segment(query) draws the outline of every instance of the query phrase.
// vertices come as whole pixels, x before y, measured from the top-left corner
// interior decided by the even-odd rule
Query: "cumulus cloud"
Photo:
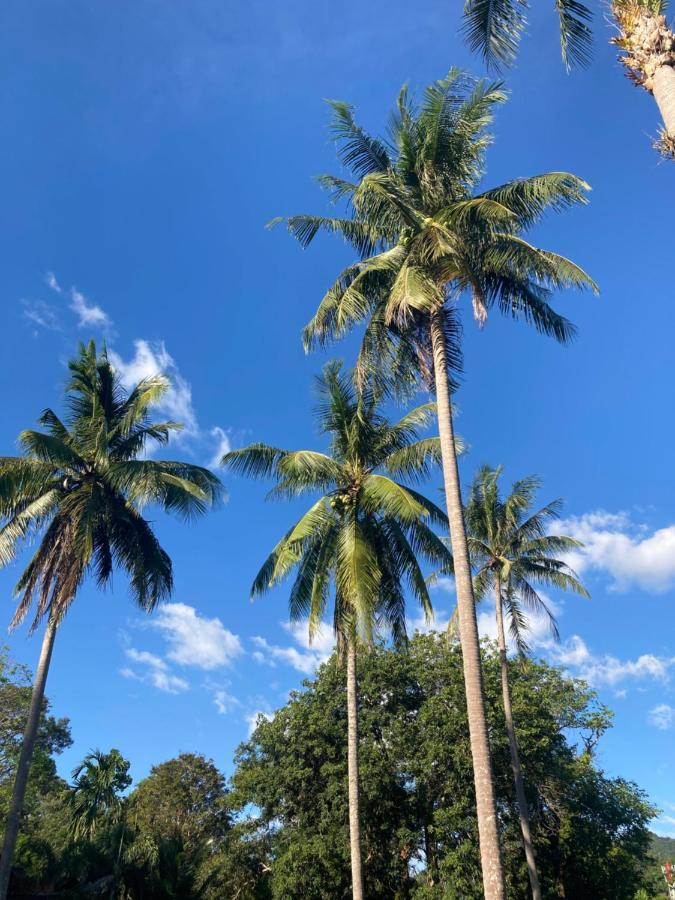
[[[168,603],[160,606],[153,619],[149,621],[148,626],[160,631],[168,643],[169,647],[166,657],[179,665],[211,670],[232,665],[233,660],[243,653],[243,648],[239,637],[224,627],[220,619],[200,616],[194,607],[181,603]]]
[[[180,373],[173,358],[168,352],[163,341],[153,343],[141,339],[134,341],[134,356],[125,361],[116,351],[109,351],[110,361],[116,369],[123,384],[127,389],[131,389],[141,380],[160,374],[166,374],[170,381],[170,387],[156,408],[172,420],[180,422],[185,426],[181,435],[193,437],[199,435],[199,428],[193,404],[191,386]]]
[[[669,679],[671,670],[675,667],[675,657],[662,657],[651,654],[643,654],[635,659],[624,660],[609,654],[595,655],[589,648],[585,641],[578,635],[574,635],[566,641],[550,647],[549,654],[553,662],[573,671],[573,673],[595,686],[603,685],[612,687],[628,679],[644,680],[649,679],[663,683]]]
[[[125,652],[127,658],[141,667],[140,671],[129,667],[121,668],[121,674],[125,677],[149,683],[161,691],[172,694],[183,692],[189,688],[187,681],[172,674],[167,664],[158,656],[147,651],[138,650],[132,647],[128,647]]]
[[[563,519],[556,523],[555,532],[572,535],[583,543],[585,547],[569,555],[569,562],[576,571],[598,570],[607,572],[613,580],[612,587],[618,591],[624,591],[635,585],[648,592],[661,593],[675,586],[675,524],[650,532],[646,526],[634,523],[627,514],[597,511],[580,516]]]
[[[78,316],[78,326],[82,328],[98,327],[103,328],[108,327],[111,323],[109,316],[101,307],[95,304],[90,304],[85,296],[75,288],[73,287],[70,293],[71,298],[70,305],[71,310]]]
[[[667,730],[671,728],[675,725],[675,708],[665,703],[657,706],[650,710],[648,716],[649,723],[658,729],[663,730]],[[675,825],[675,820],[671,816],[670,823]]]
[[[270,644],[266,639],[260,636],[255,636],[252,640],[258,649],[252,654],[255,661],[259,663],[274,667],[279,663],[289,665],[304,674],[309,675],[314,673],[320,665],[328,659],[333,651],[335,641],[332,628],[325,623],[314,636],[310,643],[307,620],[292,623],[282,623],[284,628],[289,632],[298,646],[279,646]]]

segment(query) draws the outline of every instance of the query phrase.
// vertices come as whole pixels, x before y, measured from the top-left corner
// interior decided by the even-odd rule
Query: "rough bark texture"
[[[541,893],[536,864],[536,859],[531,834],[529,816],[520,762],[519,752],[513,717],[508,676],[507,655],[501,589],[501,584],[497,578],[496,591],[496,609],[498,645],[500,657],[502,693],[505,720],[516,792],[516,796],[521,830],[533,900],[541,900]]]
[[[359,809],[358,728],[358,702],[356,672],[356,650],[354,637],[350,637],[347,650],[347,701],[348,723],[348,786],[352,891],[353,900],[364,900],[363,885]]]
[[[454,566],[459,627],[476,798],[480,851],[485,900],[505,900],[503,871],[497,822],[495,794],[487,726],[478,631],[456,455],[442,314],[440,310],[431,315],[431,332],[444,482]]]
[[[47,624],[43,640],[40,657],[34,681],[28,717],[24,734],[22,749],[19,759],[5,832],[4,843],[0,860],[0,900],[6,900],[11,872],[13,858],[20,825],[22,811],[31,761],[38,729],[57,625],[51,617]]]
[[[628,76],[634,83],[652,93],[660,111],[664,125],[657,147],[663,155],[671,158],[675,157],[675,33],[670,28],[664,15],[655,12],[635,0],[615,0],[612,8],[620,33],[613,41],[626,52],[619,60],[626,67]]]
[[[663,119],[666,133],[675,142],[675,68],[669,64],[657,69],[653,77],[653,93]]]

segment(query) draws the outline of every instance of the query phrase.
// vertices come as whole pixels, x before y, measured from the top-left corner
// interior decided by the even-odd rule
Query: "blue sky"
[[[311,175],[336,168],[324,98],[349,99],[368,128],[380,129],[402,81],[420,89],[454,64],[482,71],[458,39],[458,5],[445,1],[344,3],[121,0],[113,4],[68,0],[6,0],[0,12],[0,197],[2,453],[13,453],[16,435],[48,405],[58,405],[66,359],[81,338],[105,338],[128,379],[162,366],[172,373],[171,411],[189,424],[174,452],[208,464],[222,446],[261,440],[288,447],[317,446],[311,418],[312,378],[323,358],[303,356],[298,333],[349,250],[328,237],[303,253],[283,231],[263,228],[274,215],[326,208]],[[481,462],[504,463],[509,480],[534,471],[546,479],[542,499],[563,496],[568,530],[586,539],[587,550],[577,562],[594,599],[555,598],[564,642],[556,649],[540,634],[537,652],[590,679],[615,713],[615,727],[602,743],[601,762],[609,772],[635,779],[664,811],[657,830],[675,835],[672,746],[675,733],[675,645],[672,622],[675,581],[675,488],[672,472],[672,337],[675,315],[667,290],[672,280],[673,170],[650,149],[658,125],[652,100],[622,77],[602,14],[597,15],[595,59],[589,71],[567,75],[559,62],[553,16],[535,9],[519,65],[506,79],[512,99],[499,113],[486,182],[563,168],[582,176],[594,187],[589,206],[546,221],[534,238],[583,264],[601,285],[601,297],[563,295],[558,306],[579,325],[579,340],[566,350],[493,315],[482,333],[466,320],[466,378],[458,398],[460,431],[472,448],[461,465],[465,481]],[[209,519],[189,527],[158,517],[156,530],[175,561],[176,587],[173,603],[148,620],[131,608],[121,576],[104,595],[88,583],[59,633],[48,689],[56,713],[70,716],[75,743],[59,764],[64,775],[89,748],[117,746],[131,759],[134,777],[181,750],[203,751],[230,772],[232,755],[256,711],[271,712],[315,665],[331,642],[308,649],[303,635],[287,630],[284,590],[250,605],[247,591],[258,566],[294,513],[288,506],[264,504],[265,486],[226,478],[230,501]],[[15,656],[34,665],[40,640],[21,629],[8,639]],[[17,568],[0,573],[7,623]],[[435,593],[440,622],[453,605],[452,591]],[[349,360],[353,341],[335,350]]]

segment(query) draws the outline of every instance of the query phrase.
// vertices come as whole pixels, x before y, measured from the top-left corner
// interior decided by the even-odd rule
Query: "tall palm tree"
[[[541,585],[569,591],[588,597],[588,593],[569,566],[557,557],[579,547],[581,543],[570,537],[547,534],[548,527],[559,515],[560,501],[556,500],[535,511],[533,505],[535,494],[540,485],[540,480],[532,475],[514,483],[508,497],[501,497],[498,482],[503,469],[484,466],[479,470],[471,486],[466,512],[468,544],[474,569],[474,592],[477,601],[494,592],[503,703],[522,836],[533,899],[542,900],[531,833],[529,815],[510,695],[505,627],[505,617],[509,620],[510,632],[519,652],[526,655],[528,648],[525,635],[530,627],[526,611],[548,619],[553,637],[558,639],[558,630],[555,618],[545,599],[536,590]]]
[[[414,409],[393,425],[380,414],[373,394],[356,392],[351,377],[341,371],[341,363],[328,363],[318,381],[321,400],[317,414],[320,430],[330,437],[328,454],[309,450],[287,451],[259,443],[225,454],[221,463],[242,475],[275,478],[272,497],[289,497],[318,492],[320,497],[280,540],[261,568],[252,586],[252,596],[263,594],[295,569],[296,575],[288,602],[292,621],[308,621],[310,641],[322,624],[332,593],[334,630],[339,654],[347,652],[348,773],[349,818],[353,898],[360,900],[364,897],[359,812],[357,684],[357,641],[370,642],[378,623],[388,627],[396,644],[406,640],[404,587],[406,583],[428,618],[433,609],[418,558],[423,558],[450,572],[453,558],[427,523],[447,525],[445,514],[421,494],[400,482],[425,477],[440,460],[439,437],[419,438],[419,433],[433,415],[433,403]]]
[[[0,458],[0,565],[10,564],[21,546],[37,538],[38,546],[15,587],[19,600],[11,628],[22,622],[35,602],[32,629],[47,620],[6,828],[0,868],[0,900],[6,897],[28,775],[56,631],[88,574],[92,574],[100,587],[107,585],[116,566],[128,572],[132,598],[143,609],[150,612],[160,600],[169,596],[173,585],[171,561],[141,511],[149,503],[187,519],[203,514],[218,497],[221,482],[206,469],[183,462],[153,460],[142,456],[148,443],[166,444],[172,432],[183,427],[176,422],[152,422],[150,412],[170,386],[164,375],[149,376],[127,393],[105,352],[98,354],[93,340],[69,362],[70,379],[66,388],[66,418],[62,420],[49,408],[38,419],[45,431],[27,430],[19,435],[22,456]]]
[[[356,123],[351,106],[334,101],[333,129],[342,163],[355,174],[353,182],[325,174],[319,180],[336,201],[347,201],[346,217],[305,215],[288,218],[289,231],[306,247],[321,229],[341,234],[362,258],[344,270],[324,297],[305,331],[305,347],[320,346],[342,336],[359,322],[367,322],[358,367],[362,382],[375,375],[378,384],[386,371],[394,388],[407,388],[416,379],[435,392],[446,498],[453,552],[485,896],[489,900],[502,900],[504,892],[494,789],[484,701],[478,635],[450,405],[451,375],[459,360],[458,303],[470,296],[475,317],[481,326],[495,304],[506,316],[523,320],[564,343],[572,338],[575,328],[548,304],[555,288],[595,286],[586,273],[568,259],[528,243],[524,234],[549,209],[559,210],[584,201],[587,184],[571,174],[556,172],[513,181],[478,193],[494,106],[506,99],[499,86],[486,84],[453,69],[444,79],[429,86],[419,107],[410,100],[406,86],[400,93],[387,140],[371,136]]]
[[[120,821],[123,805],[122,794],[130,785],[132,780],[128,773],[129,763],[118,750],[113,748],[108,754],[97,750],[91,751],[73,771],[73,780],[69,796],[72,832],[75,838],[92,839],[103,824],[114,825]]]
[[[667,0],[611,0],[610,9],[617,33],[610,42],[620,47],[624,54],[619,58],[632,82],[653,95],[664,123],[656,147],[665,158],[675,159],[675,33],[666,20]],[[481,54],[489,68],[498,69],[514,62],[525,21],[527,4],[521,0],[467,0],[464,9],[464,30],[469,46]],[[560,37],[563,61],[568,69],[575,64],[584,66],[589,62],[592,34],[590,27],[591,11],[579,0],[557,0],[555,5],[560,21]]]

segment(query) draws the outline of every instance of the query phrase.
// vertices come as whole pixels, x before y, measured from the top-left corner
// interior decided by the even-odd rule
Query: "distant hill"
[[[675,862],[675,838],[664,837],[651,833],[651,851],[652,857],[658,861],[656,866],[651,862],[647,867],[648,875],[648,883],[651,889],[651,895],[655,898],[667,898],[667,893],[665,883],[660,868],[661,864],[666,861],[670,861]]]
[[[664,837],[651,833],[652,845],[652,850],[653,854],[660,862],[669,861],[675,862],[675,838]]]

